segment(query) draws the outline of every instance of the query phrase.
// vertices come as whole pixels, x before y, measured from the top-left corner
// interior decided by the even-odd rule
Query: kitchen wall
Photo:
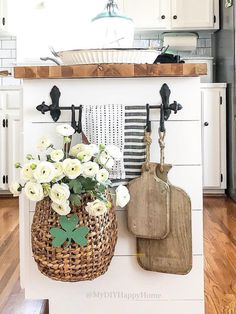
[[[5,70],[7,70],[12,73],[12,67],[16,61],[16,37],[8,36],[10,37],[0,37],[0,71]],[[3,77],[1,78],[0,79],[0,86],[13,85],[18,85],[20,84],[20,80],[15,79],[12,77]]]
[[[197,49],[191,52],[183,51],[175,52],[182,56],[189,57],[193,56],[202,57],[200,56],[207,57],[212,57],[212,34],[209,32],[202,32],[200,33],[199,34],[199,38],[197,44]],[[135,40],[134,47],[146,48],[151,47],[160,47],[162,46],[161,39],[161,34],[159,34],[155,32],[143,32],[141,33],[137,33],[135,36]]]

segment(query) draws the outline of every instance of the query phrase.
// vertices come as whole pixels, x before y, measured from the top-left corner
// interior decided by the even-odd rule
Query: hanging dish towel
[[[84,132],[88,139],[90,143],[100,144],[101,143],[108,145],[109,144],[115,145],[119,147],[124,157],[125,133],[125,106],[121,104],[107,104],[105,105],[87,105],[83,106],[83,118],[82,123]],[[111,172],[111,179],[117,179],[115,180],[125,179],[125,174],[124,159],[116,162]]]
[[[121,180],[113,180],[113,186],[117,186],[120,184],[126,185],[129,181],[140,176],[141,172],[142,165],[145,161],[146,155],[146,146],[144,142],[144,133],[146,125],[146,121],[147,115],[146,110],[146,106],[141,106],[139,105],[135,106],[131,105],[127,105],[125,108],[125,135],[124,158],[125,172],[126,178]]]

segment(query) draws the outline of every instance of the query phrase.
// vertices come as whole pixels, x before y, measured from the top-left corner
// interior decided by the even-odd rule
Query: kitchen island
[[[35,151],[35,143],[40,136],[46,134],[54,134],[55,125],[49,114],[42,115],[35,108],[44,101],[48,104],[52,103],[49,94],[55,84],[61,91],[60,106],[78,105],[121,104],[136,106],[155,105],[161,104],[161,98],[159,92],[163,83],[167,83],[171,91],[170,102],[176,100],[184,107],[177,115],[173,114],[166,124],[167,133],[166,138],[166,162],[174,165],[169,175],[171,183],[184,189],[190,195],[192,206],[193,260],[193,267],[189,274],[184,276],[149,272],[142,269],[138,264],[136,254],[136,238],[127,230],[127,215],[125,210],[117,209],[119,233],[115,254],[107,273],[95,280],[88,282],[66,283],[54,281],[44,276],[38,271],[37,266],[32,257],[30,228],[34,212],[35,205],[21,196],[20,205],[20,238],[21,260],[21,284],[25,291],[26,298],[33,299],[49,299],[50,314],[111,314],[132,313],[143,314],[147,311],[151,314],[204,314],[203,236],[202,217],[203,206],[202,201],[202,144],[200,75],[206,74],[206,65],[200,64],[134,65],[115,65],[56,66],[28,67],[15,67],[15,77],[23,79],[23,102],[21,107],[22,125],[22,156]],[[151,160],[158,162],[160,158],[157,144],[159,121],[159,110],[153,110],[151,115],[153,144],[151,150]],[[63,111],[58,123],[70,123],[71,113]],[[59,138],[55,137],[56,143]]]

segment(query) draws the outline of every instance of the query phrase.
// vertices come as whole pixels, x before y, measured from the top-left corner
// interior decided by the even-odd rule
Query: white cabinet
[[[169,29],[169,24],[170,0],[148,0],[144,1],[130,0],[121,0],[120,3],[121,7],[127,16],[133,17],[132,18],[136,27],[141,28],[148,28]]]
[[[128,0],[119,0],[118,3],[120,7],[124,12],[124,13],[133,18],[136,28],[147,30],[151,29],[162,30],[196,30],[219,29],[219,0],[148,0],[144,1]]]
[[[172,0],[172,29],[203,29],[214,28],[214,1],[212,0]]]
[[[21,122],[20,115],[19,111],[21,102],[21,89],[17,88],[12,88],[10,89],[0,89],[0,147],[1,151],[0,164],[0,192],[8,190],[9,183],[16,179],[19,173],[16,173],[17,170],[14,167],[15,162],[20,161],[21,155],[21,146],[20,142],[21,126]]]
[[[203,181],[204,189],[208,191],[224,191],[226,188],[226,121],[226,84],[201,84],[202,104],[202,113],[203,135]]]
[[[8,27],[8,9],[7,2],[8,4],[7,0],[0,0],[0,35],[5,35],[3,34],[7,33]]]

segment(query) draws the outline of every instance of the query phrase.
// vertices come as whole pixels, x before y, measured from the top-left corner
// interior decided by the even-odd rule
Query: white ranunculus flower
[[[106,147],[106,151],[108,154],[110,156],[116,160],[120,160],[123,156],[121,151],[120,151],[119,147],[118,147],[114,145],[107,145]]]
[[[100,154],[98,159],[99,163],[107,169],[111,169],[114,165],[114,159],[108,155],[106,151],[102,151],[101,154]]]
[[[66,176],[70,179],[74,179],[78,177],[82,172],[82,166],[79,160],[75,159],[73,159],[67,158],[69,159],[65,159],[62,164],[63,168],[63,171]]]
[[[64,154],[63,150],[59,149],[57,150],[53,150],[50,154],[51,159],[55,162],[58,162],[64,158]]]
[[[85,144],[78,144],[74,146],[73,146],[70,151],[69,155],[74,156],[72,157],[77,157],[78,153],[83,151],[85,146]]]
[[[33,179],[33,175],[35,170],[37,167],[37,163],[35,162],[32,162],[25,164],[21,170],[21,176],[24,181],[28,181]]]
[[[93,156],[93,151],[92,147],[89,146],[91,145],[84,145],[84,149],[77,154],[77,157],[80,161],[85,162],[86,162],[90,161]]]
[[[108,169],[112,169],[115,163],[115,162],[113,158],[109,158],[104,166]]]
[[[94,156],[95,155],[99,153],[99,146],[95,144],[89,144],[88,146],[92,151]]]
[[[121,185],[116,189],[116,206],[118,206],[122,207],[122,208],[126,206],[130,200],[130,194],[128,190],[125,186]]]
[[[96,162],[92,162],[90,161],[83,164],[83,176],[85,177],[92,178],[96,175],[99,170],[99,166]]]
[[[48,149],[52,144],[51,140],[46,136],[44,136],[40,138],[37,144],[37,149],[41,151],[44,151]]]
[[[57,134],[58,133],[63,136],[66,137],[73,135],[75,132],[74,128],[73,128],[68,124],[63,124],[56,127]]]
[[[63,166],[62,162],[57,162],[54,164],[55,170],[55,176],[53,180],[56,181],[57,181],[61,180],[64,176],[63,170]]]
[[[71,209],[69,205],[69,201],[66,201],[66,202],[62,204],[58,204],[53,202],[51,205],[52,209],[60,215],[66,215],[70,213]]]
[[[38,201],[42,200],[44,198],[44,194],[42,185],[39,183],[31,182],[27,182],[24,188],[24,191],[26,196],[29,200],[37,202]]]
[[[55,168],[53,164],[49,162],[45,161],[39,163],[33,174],[34,177],[38,183],[48,183],[52,181],[55,176]]]
[[[85,208],[89,215],[92,216],[99,216],[105,214],[107,212],[108,208],[107,208],[105,203],[99,200],[96,200],[92,202],[88,202],[86,207]]]
[[[21,186],[19,182],[15,181],[13,182],[12,182],[9,188],[11,193],[12,193],[14,197],[16,197],[20,195],[21,191]]]
[[[59,204],[60,205],[64,204],[68,199],[70,195],[70,191],[68,186],[65,184],[59,184],[57,183],[53,185],[49,193],[49,196],[51,200],[55,203]]]
[[[98,171],[96,175],[96,180],[101,183],[103,183],[107,181],[109,177],[109,173],[106,169],[102,169]]]

